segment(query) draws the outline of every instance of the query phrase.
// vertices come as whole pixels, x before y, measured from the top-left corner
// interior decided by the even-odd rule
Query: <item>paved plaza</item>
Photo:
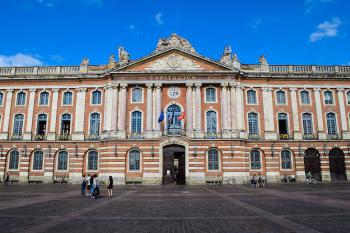
[[[327,232],[332,233],[339,232],[350,233],[350,184],[344,182],[312,185],[300,184],[272,184],[265,188],[251,188],[247,186],[217,186],[213,185],[203,186],[118,186],[114,188],[114,197],[110,198],[106,197],[106,190],[103,186],[101,198],[80,198],[79,186],[66,184],[46,185],[41,184],[0,186],[0,232],[87,232],[194,232],[274,232],[278,233],[291,232]]]

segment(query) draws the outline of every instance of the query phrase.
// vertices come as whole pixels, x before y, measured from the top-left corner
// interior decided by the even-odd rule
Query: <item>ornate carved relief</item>
[[[176,54],[171,54],[171,55],[161,58],[153,63],[146,67],[146,70],[196,70],[200,70],[204,69],[190,59],[186,57]]]

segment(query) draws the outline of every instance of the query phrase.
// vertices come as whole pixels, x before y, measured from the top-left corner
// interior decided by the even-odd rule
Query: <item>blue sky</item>
[[[225,45],[230,45],[242,63],[257,63],[258,57],[263,53],[271,64],[301,64],[350,65],[350,1],[346,0],[250,0],[243,1],[227,0],[204,0],[200,1],[180,0],[173,1],[157,0],[122,1],[104,0],[0,0],[0,20],[1,24],[0,43],[0,66],[41,65],[79,65],[82,58],[87,56],[93,64],[105,64],[112,53],[116,54],[118,45],[124,46],[133,60],[150,54],[154,49],[159,38],[169,36],[173,31],[189,40],[200,54],[215,60],[219,59]]]

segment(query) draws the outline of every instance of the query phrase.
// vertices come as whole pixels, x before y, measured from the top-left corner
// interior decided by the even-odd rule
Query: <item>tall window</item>
[[[170,106],[167,109],[166,115],[167,125],[168,130],[171,131],[173,128],[174,132],[175,132],[180,129],[181,129],[181,121],[178,119],[181,113],[181,109],[178,105],[174,104]]]
[[[207,88],[206,91],[206,102],[216,102],[216,89],[214,88]]]
[[[22,114],[19,114],[15,115],[14,121],[13,134],[14,135],[20,136],[22,135],[23,125],[24,116]]]
[[[43,152],[41,151],[35,151],[33,157],[33,170],[42,170],[43,166]]]
[[[291,151],[289,150],[282,150],[281,153],[281,163],[282,169],[290,169],[292,168],[291,157]]]
[[[324,92],[325,104],[334,104],[333,97],[333,93],[330,91],[326,91]]]
[[[300,92],[301,104],[310,104],[310,96],[308,91],[302,91]]]
[[[288,134],[288,117],[286,113],[279,113],[278,115],[278,119],[279,133],[280,135],[287,134]]]
[[[281,105],[285,105],[286,103],[286,95],[284,91],[278,91],[276,92],[277,104]]]
[[[47,115],[45,114],[40,114],[38,115],[37,128],[37,135],[45,135],[46,133],[47,117]]]
[[[252,90],[248,90],[247,93],[247,100],[248,104],[255,104],[257,103],[256,92],[257,91]]]
[[[129,171],[139,171],[140,169],[140,151],[138,150],[131,150],[129,153]]]
[[[68,152],[66,151],[61,151],[58,153],[57,164],[57,170],[67,170],[68,158]]]
[[[252,150],[250,153],[250,160],[251,168],[252,170],[256,170],[261,169],[261,160],[260,151],[258,150]]]
[[[97,170],[98,162],[98,155],[97,151],[89,151],[88,154],[88,170]]]
[[[3,99],[4,95],[1,91],[0,94],[0,106],[4,105],[3,104]]]
[[[303,134],[306,135],[312,135],[313,133],[313,128],[312,115],[309,113],[303,113],[302,116],[303,130]]]
[[[347,104],[350,105],[350,91],[348,91],[347,94]]]
[[[101,104],[101,91],[96,90],[92,92],[92,104],[96,105],[97,104]]]
[[[39,105],[48,105],[49,97],[49,93],[47,92],[41,92],[40,95]]]
[[[90,117],[90,135],[99,135],[100,129],[100,114],[98,113],[92,113]]]
[[[208,170],[219,170],[219,159],[218,150],[214,149],[210,149],[208,152]]]
[[[214,111],[209,111],[207,112],[206,113],[206,117],[207,129],[207,133],[212,134],[216,134],[217,130],[217,119],[216,112]]]
[[[142,113],[139,111],[134,111],[133,113],[132,111],[131,118],[131,133],[134,134],[141,134],[142,117]]]
[[[19,152],[17,150],[13,150],[10,152],[9,165],[9,169],[12,170],[17,170],[19,167]]]
[[[249,135],[254,135],[259,134],[258,121],[258,114],[253,112],[248,114],[248,121]]]
[[[327,127],[327,131],[329,135],[333,135],[337,134],[337,130],[336,115],[333,113],[327,113],[326,115]]]
[[[137,103],[142,102],[142,89],[140,88],[133,88],[132,91],[132,101],[133,103]]]
[[[19,92],[17,95],[17,99],[16,104],[19,105],[25,105],[26,99],[26,93],[22,92]]]
[[[68,91],[64,93],[63,96],[63,105],[72,105],[72,94],[73,96],[72,92]]]
[[[69,135],[70,133],[71,117],[71,115],[69,114],[63,114],[61,118],[61,134],[64,135]]]

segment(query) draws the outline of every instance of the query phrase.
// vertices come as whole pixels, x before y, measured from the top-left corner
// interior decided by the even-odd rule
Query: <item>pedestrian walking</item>
[[[89,193],[90,197],[93,197],[94,187],[94,176],[91,176],[90,181],[90,192]]]
[[[5,179],[4,183],[7,187],[9,185],[10,179],[9,173],[7,173]]]
[[[85,197],[86,183],[87,182],[86,179],[85,175],[82,176],[82,180],[81,183],[82,181],[81,186],[81,196],[84,197]]]
[[[92,198],[94,198],[98,196],[100,194],[99,189],[99,182],[97,178],[97,175],[95,174],[91,177],[93,177],[93,181],[92,186],[93,190],[91,194],[92,196]]]
[[[107,189],[108,193],[108,196],[111,197],[112,197],[113,187],[113,180],[112,176],[109,176],[108,185]]]
[[[86,178],[86,183],[87,189],[86,187],[87,190],[86,195],[89,196],[90,196],[90,191],[91,183],[90,185],[91,177],[89,173],[88,176]]]

